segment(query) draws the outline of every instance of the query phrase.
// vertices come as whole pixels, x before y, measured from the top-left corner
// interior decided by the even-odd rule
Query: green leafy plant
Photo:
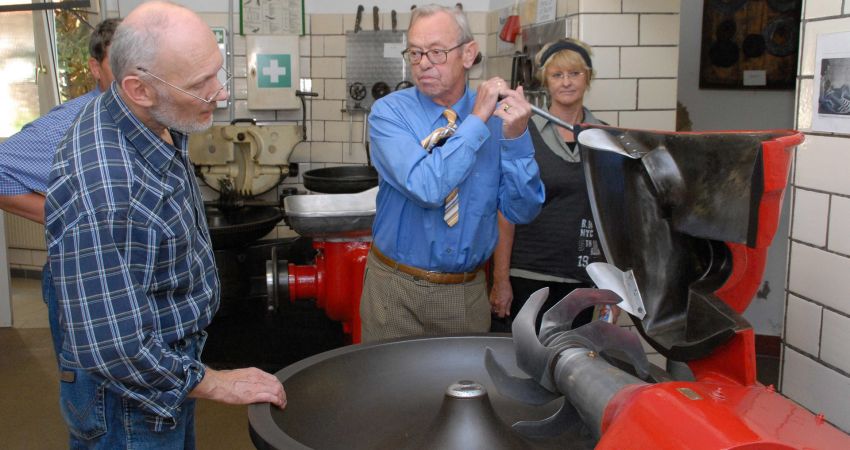
[[[55,15],[60,95],[63,102],[72,99],[84,94],[94,88],[94,81],[90,74],[87,62],[89,55],[88,47],[91,29],[81,18],[89,14],[84,12],[75,13],[65,10],[57,10]]]

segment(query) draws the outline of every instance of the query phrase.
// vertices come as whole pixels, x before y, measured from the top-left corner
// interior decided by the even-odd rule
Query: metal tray
[[[319,194],[287,196],[284,200],[285,214],[290,227],[300,235],[308,237],[343,237],[367,235],[371,233],[371,228],[376,209],[376,199],[378,188],[376,187],[359,193],[351,194]]]

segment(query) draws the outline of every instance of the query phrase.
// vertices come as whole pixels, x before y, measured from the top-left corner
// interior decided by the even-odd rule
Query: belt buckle
[[[424,279],[429,282],[439,284],[435,280],[439,278],[441,274],[440,272],[432,271],[424,271]]]

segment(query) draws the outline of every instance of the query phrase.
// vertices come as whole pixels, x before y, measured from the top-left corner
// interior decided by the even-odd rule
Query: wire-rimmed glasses
[[[208,98],[204,98],[183,89],[163,79],[142,67],[138,66],[136,69],[153,78],[179,91],[203,102],[209,104],[215,102],[220,93],[227,88],[228,84],[232,78],[232,75],[223,66],[220,70],[224,71],[226,77],[225,81],[221,83],[221,87],[212,94]]]
[[[585,75],[585,71],[577,71],[573,70],[571,71],[557,71],[550,74],[548,76],[553,79],[558,81],[562,81],[565,79],[571,80],[575,80]]]

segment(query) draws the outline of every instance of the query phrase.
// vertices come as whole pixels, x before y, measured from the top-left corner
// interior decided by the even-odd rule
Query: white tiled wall
[[[850,196],[850,178],[846,169],[850,166],[850,154],[847,150],[847,138],[842,136],[825,136],[808,134],[806,140],[798,149],[795,163],[797,167],[795,175],[795,186]]]
[[[639,45],[670,45],[677,46],[679,37],[679,16],[674,14],[644,14],[640,16]]]
[[[797,149],[793,174],[794,199],[792,216],[787,303],[781,382],[781,392],[814,412],[824,412],[827,420],[850,433],[850,232],[850,148],[850,136],[808,132],[812,111],[812,76],[816,68],[815,59],[817,36],[823,33],[850,32],[850,2],[839,0],[806,0],[801,28],[802,42],[797,115],[798,128],[806,132],[806,142]]]
[[[820,355],[823,361],[842,370],[846,373],[850,373],[850,334],[850,317],[826,309],[823,314],[822,327],[821,352]]]
[[[816,359],[798,352],[794,349],[786,346],[783,355],[782,393],[812,411],[824,414],[827,420],[845,431],[850,430],[850,415],[847,411],[850,400],[850,378],[838,371],[825,365]]]
[[[840,15],[843,1],[841,0],[822,0],[812,1],[810,0],[806,2],[805,11],[805,16],[810,19],[831,16]]]
[[[569,2],[563,10],[569,12],[567,17],[576,19],[571,34],[591,45],[594,51],[594,64],[598,74],[586,98],[586,104],[597,116],[613,125],[634,128],[646,128],[660,130],[674,130],[678,70],[679,12],[680,4],[678,0],[641,0],[599,1],[581,0],[575,7]]]
[[[792,232],[792,237],[797,240],[821,247],[826,245],[826,231],[830,196],[824,193],[812,191],[800,188],[794,189],[795,207],[793,212],[794,226]]]
[[[850,224],[850,198],[846,197],[833,196],[831,206],[831,212],[829,216],[828,248],[832,251],[840,253],[844,255],[850,255]]]
[[[579,14],[579,38],[586,42],[592,46],[634,46],[638,45],[639,39],[639,15],[635,14]],[[617,32],[612,32],[612,30],[617,30]]]
[[[615,126],[651,128],[661,130],[675,130],[675,96],[678,74],[679,0],[558,0],[557,5],[557,19],[566,19],[568,36],[580,39],[591,45],[596,76],[585,99],[585,103],[597,117]],[[497,35],[500,30],[498,20],[509,8],[490,12],[488,43],[488,50],[491,55],[487,65],[488,74],[508,77],[510,68],[510,52],[497,53]],[[522,23],[529,23],[533,18],[522,15]],[[520,12],[531,2],[520,1]]]
[[[675,109],[677,96],[676,83],[676,79],[641,79],[638,84],[638,107],[641,109]]]
[[[848,303],[848,293],[850,293],[850,259],[821,248],[817,248],[804,243],[792,241],[790,255],[789,284],[789,290],[793,293],[818,302],[830,308],[840,311],[850,310]]]
[[[802,299],[794,295],[788,295],[787,312],[789,319],[786,324],[785,331],[785,342],[790,345],[810,355],[818,355],[820,350],[820,340],[821,318],[823,311],[823,307],[807,300]]]
[[[623,0],[623,12],[630,13],[678,13],[680,9],[680,0]]]

